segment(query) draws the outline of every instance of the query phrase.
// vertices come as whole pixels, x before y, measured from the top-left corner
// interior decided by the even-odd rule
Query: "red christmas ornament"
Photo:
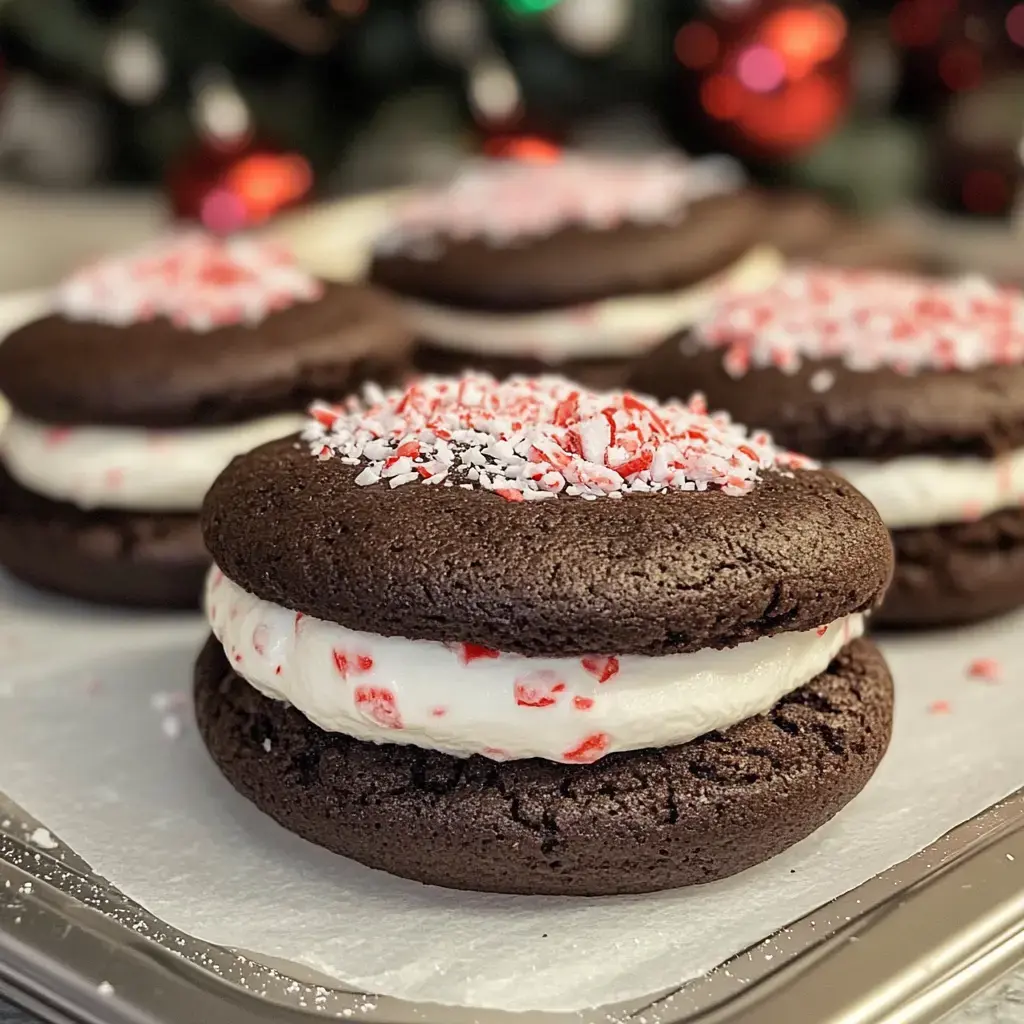
[[[307,199],[313,187],[313,176],[308,160],[298,153],[286,152],[245,139],[225,144],[202,140],[186,151],[171,168],[166,178],[166,188],[175,216],[181,219],[197,221],[213,232],[224,234],[263,223],[281,210],[297,205]]]
[[[834,128],[847,108],[850,90],[846,19],[834,3],[806,0],[753,0],[746,4],[724,6],[722,13],[684,24],[675,36],[675,55],[688,76],[701,110],[709,117],[712,131],[728,148],[762,158],[788,157],[818,142]]]

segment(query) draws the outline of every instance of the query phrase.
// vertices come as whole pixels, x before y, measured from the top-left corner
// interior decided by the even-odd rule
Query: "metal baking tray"
[[[344,989],[298,966],[260,963],[236,951],[206,944],[167,926],[116,890],[66,846],[45,852],[25,842],[24,833],[40,824],[0,795],[0,994],[47,1021],[106,1024],[239,1024],[264,1021],[299,1024],[318,1018],[355,1019],[378,1024],[735,1024],[752,1021],[758,1024],[909,1024],[936,1020],[1024,958],[1024,789],[948,833],[936,843],[737,956],[704,977],[646,999],[573,1013],[512,1013],[412,1003]]]

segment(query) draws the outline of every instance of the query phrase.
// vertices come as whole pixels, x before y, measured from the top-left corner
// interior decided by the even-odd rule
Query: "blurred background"
[[[741,159],[755,178],[770,185],[814,189],[851,208],[874,214],[896,206],[927,207],[1008,233],[1024,220],[1024,2],[1006,0],[431,0],[0,0],[0,177],[17,210],[37,209],[38,195],[125,194],[142,189],[178,218],[197,219],[218,232],[253,226],[311,201],[440,179],[469,154],[553,160],[566,147],[639,151],[674,146],[691,152],[726,151]]]

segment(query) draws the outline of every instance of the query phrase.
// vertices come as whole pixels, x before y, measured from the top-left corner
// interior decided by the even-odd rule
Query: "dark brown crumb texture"
[[[635,365],[628,386],[659,398],[686,397],[694,391],[704,391],[711,408],[726,408],[736,420],[768,429],[778,443],[821,460],[848,458],[885,458],[908,454],[929,454],[993,456],[1024,446],[1024,365],[987,367],[973,371],[923,372],[908,377],[888,368],[870,372],[851,371],[839,360],[807,361],[792,375],[774,368],[754,369],[736,380],[724,370],[722,349],[706,349],[685,334],[669,339]],[[831,386],[818,392],[811,381],[822,372],[832,375]]]
[[[165,317],[124,327],[48,317],[13,332],[0,348],[0,389],[18,412],[46,423],[123,425],[159,428],[190,427],[233,422],[291,410],[303,410],[314,398],[340,398],[368,380],[393,383],[405,372],[412,338],[391,303],[382,294],[360,285],[327,284],[321,300],[298,304],[270,316],[255,327],[241,323],[204,333],[178,329]]]
[[[827,472],[770,473],[743,497],[681,491],[591,501],[565,496],[553,501],[513,504],[482,490],[411,485],[395,488],[354,485],[359,471],[336,458],[321,462],[293,440],[283,438],[232,461],[208,493],[202,516],[204,538],[215,560],[233,581],[265,600],[356,629],[417,639],[472,642],[525,655],[662,654],[728,646],[772,632],[809,629],[877,604],[893,569],[890,538],[873,507],[850,484]]]
[[[401,253],[377,254],[369,272],[371,281],[397,294],[441,304],[472,309],[520,311],[553,308],[620,295],[656,293],[678,289],[713,276],[731,266],[759,242],[764,203],[754,192],[739,192],[694,203],[675,223],[618,226],[604,231],[572,227],[518,244],[496,245],[477,239],[438,241],[439,250],[435,257],[423,259]]]
[[[0,466],[0,564],[18,578],[34,586],[86,600],[137,607],[196,608],[210,560],[204,546],[196,513],[156,513],[110,510],[82,510],[68,503],[53,501],[23,488]]]
[[[195,699],[199,728],[214,760],[235,788],[286,828],[315,843],[373,867],[430,884],[456,888],[513,893],[592,895],[645,892],[712,881],[738,872],[778,854],[825,823],[862,789],[884,755],[891,732],[892,684],[885,662],[869,640],[854,641],[824,672],[764,715],[682,746],[609,755],[591,766],[566,766],[538,759],[500,763],[477,757],[462,759],[406,746],[369,744],[319,730],[295,709],[264,697],[232,671],[214,638],[209,639],[197,662]]]
[[[927,627],[964,624],[1007,612],[1024,604],[1024,509],[1006,509],[972,522],[893,531],[897,562],[894,578],[882,608],[874,620],[877,625],[895,627]]]

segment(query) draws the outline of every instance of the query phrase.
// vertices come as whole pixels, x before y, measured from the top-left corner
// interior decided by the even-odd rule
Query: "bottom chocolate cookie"
[[[974,622],[1010,611],[1024,604],[1024,509],[1005,509],[989,515],[976,521],[894,531],[892,535],[896,558],[895,575],[882,607],[871,620],[877,625],[897,628],[947,626]]]
[[[215,763],[236,789],[279,823],[306,839],[372,867],[426,883],[461,889],[528,894],[600,895],[647,892],[712,881],[738,872],[776,855],[820,827],[860,791],[880,762],[890,738],[893,694],[889,671],[877,649],[867,640],[855,640],[816,678],[781,701],[767,714],[681,746],[612,754],[591,765],[566,765],[539,759],[497,762],[478,756],[463,759],[403,745],[377,745],[322,731],[292,707],[265,697],[232,671],[218,642],[211,637],[199,655],[194,676],[198,726]]]
[[[618,357],[569,359],[557,364],[546,363],[537,358],[524,356],[520,357],[489,354],[481,355],[441,347],[428,342],[420,342],[414,352],[414,367],[420,374],[439,375],[457,375],[468,369],[485,372],[500,380],[515,375],[530,375],[559,374],[597,390],[613,390],[623,387],[633,364],[633,358]]]
[[[72,597],[109,604],[172,609],[197,607],[210,558],[205,550],[196,513],[157,513],[111,510],[84,510],[67,503],[54,501],[23,488],[0,466],[0,565],[26,583]]]

